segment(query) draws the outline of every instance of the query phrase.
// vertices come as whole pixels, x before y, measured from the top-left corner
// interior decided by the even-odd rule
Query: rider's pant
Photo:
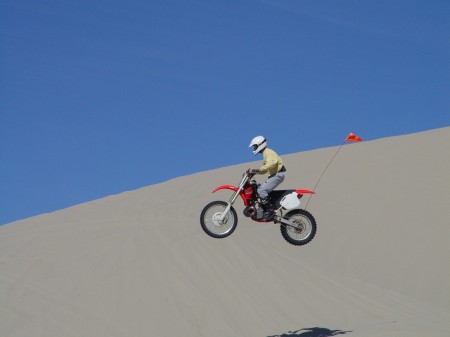
[[[258,193],[261,198],[266,198],[270,192],[276,188],[277,186],[283,182],[285,177],[285,173],[283,172],[279,172],[274,175],[268,177],[267,181],[261,185],[258,189]]]

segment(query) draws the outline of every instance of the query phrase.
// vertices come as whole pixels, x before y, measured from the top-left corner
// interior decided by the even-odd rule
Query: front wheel
[[[288,225],[282,223],[280,227],[281,233],[284,239],[291,244],[296,245],[304,245],[308,243],[313,239],[315,235],[317,230],[317,226],[316,222],[314,218],[308,211],[301,209],[295,209],[285,214],[284,218],[291,221],[294,225]]]
[[[227,207],[228,203],[221,201],[213,201],[204,207],[201,213],[200,220],[202,229],[210,236],[214,238],[224,238],[232,234],[236,228],[238,220],[237,215],[235,210],[232,206],[228,213],[223,220],[220,220],[223,213]]]

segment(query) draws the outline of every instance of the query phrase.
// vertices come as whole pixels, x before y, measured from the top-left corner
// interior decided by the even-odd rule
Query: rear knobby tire
[[[228,205],[228,203],[221,201],[213,201],[204,207],[201,213],[200,220],[201,226],[205,233],[214,238],[224,238],[232,234],[236,228],[238,221],[237,215],[235,210],[232,206],[229,212],[222,222],[219,221],[219,218]]]
[[[315,235],[317,230],[317,226],[316,222],[314,218],[308,211],[301,209],[295,209],[288,212],[283,218],[293,221],[295,224],[295,226],[288,225],[282,223],[280,227],[281,233],[284,239],[291,244],[297,246],[304,245],[308,243],[313,239]]]

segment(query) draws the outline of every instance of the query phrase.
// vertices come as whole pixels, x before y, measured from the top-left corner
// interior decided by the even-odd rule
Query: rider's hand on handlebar
[[[253,176],[256,174],[258,174],[259,170],[257,169],[248,169],[247,172],[247,174],[249,174]]]

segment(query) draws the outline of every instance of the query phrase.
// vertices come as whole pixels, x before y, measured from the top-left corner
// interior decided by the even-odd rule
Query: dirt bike
[[[211,192],[227,189],[234,192],[228,202],[218,200],[210,202],[202,210],[200,218],[201,226],[208,235],[214,238],[224,238],[230,236],[237,227],[238,219],[236,211],[233,206],[239,195],[242,198],[245,208],[243,212],[245,216],[257,222],[268,222],[279,223],[282,236],[289,243],[295,245],[304,245],[310,242],[314,237],[317,229],[317,225],[313,216],[307,211],[303,209],[299,209],[300,201],[304,194],[315,194],[315,192],[308,190],[275,190],[269,193],[272,202],[275,207],[275,213],[270,219],[262,218],[265,210],[258,195],[257,190],[260,185],[253,178],[255,173],[249,169],[243,175],[238,187],[230,185],[220,185]]]

